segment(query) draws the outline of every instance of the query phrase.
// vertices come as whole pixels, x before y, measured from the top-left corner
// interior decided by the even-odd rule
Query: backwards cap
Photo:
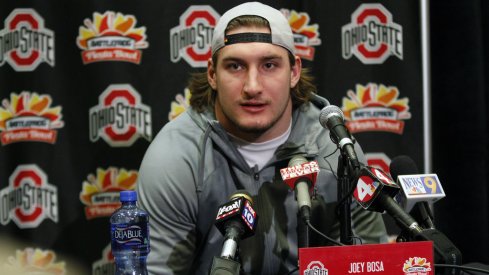
[[[269,43],[283,47],[293,54],[295,53],[293,35],[288,21],[284,15],[278,10],[267,5],[257,2],[249,2],[237,6],[225,12],[219,20],[214,30],[211,48],[213,56],[220,48],[230,44],[248,42],[262,42]],[[244,15],[253,15],[261,17],[268,21],[271,29],[271,34],[253,33],[238,34],[226,36],[225,31],[230,21],[231,21],[235,18]]]

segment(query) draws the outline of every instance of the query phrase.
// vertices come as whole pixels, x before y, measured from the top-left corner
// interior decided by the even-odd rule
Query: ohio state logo
[[[170,56],[173,63],[177,62],[182,58],[193,67],[206,67],[208,59],[211,57],[211,42],[214,28],[220,16],[210,5],[192,5],[180,17],[180,25],[175,27],[170,30]]]
[[[9,179],[9,186],[0,191],[0,199],[1,203],[0,212],[0,222],[3,226],[7,224],[12,220],[20,228],[36,228],[44,219],[50,219],[55,222],[58,222],[58,208],[57,187],[48,183],[46,174],[35,164],[28,164],[26,165],[19,165],[12,174]]]
[[[325,268],[323,264],[319,261],[312,261],[308,264],[307,269],[304,270],[303,275],[328,275],[329,272],[327,268]]]
[[[344,59],[349,59],[354,54],[363,64],[382,64],[391,54],[403,60],[403,41],[402,26],[393,22],[391,13],[381,4],[363,4],[351,15],[351,23],[347,24],[342,27],[342,53]]]
[[[391,160],[385,153],[381,152],[377,153],[365,153],[365,156],[367,160],[367,165],[373,167],[377,168],[387,173],[390,173],[390,167]]]
[[[152,136],[151,115],[151,109],[146,105],[142,104],[139,93],[129,84],[112,84],[99,97],[99,105],[92,107],[89,112],[90,130],[90,141],[95,142],[101,137],[110,145],[114,147],[131,146],[140,136],[150,141]]]
[[[26,8],[21,8],[13,10],[4,22],[5,28],[0,31],[0,67],[6,62],[16,71],[34,71],[40,63],[45,62],[51,66],[55,65],[54,45],[54,35],[53,31],[44,27],[44,20],[34,9]]]

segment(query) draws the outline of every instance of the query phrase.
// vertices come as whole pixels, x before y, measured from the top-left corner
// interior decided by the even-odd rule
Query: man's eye
[[[275,67],[275,64],[273,63],[265,63],[264,66],[266,69],[271,69]]]
[[[235,70],[239,70],[241,67],[241,65],[237,63],[231,63],[227,65],[228,69]]]

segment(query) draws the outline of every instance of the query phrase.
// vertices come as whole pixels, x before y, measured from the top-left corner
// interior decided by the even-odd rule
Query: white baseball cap
[[[293,35],[290,25],[287,19],[279,10],[264,4],[257,2],[248,2],[239,5],[229,10],[221,16],[214,29],[213,37],[211,47],[213,56],[219,49],[227,45],[236,43],[257,42],[271,43],[283,47],[293,54],[295,55]],[[268,21],[271,32],[270,34],[258,33],[242,33],[231,35],[225,35],[225,30],[230,21],[231,21],[235,18],[244,15],[253,15],[261,17]]]

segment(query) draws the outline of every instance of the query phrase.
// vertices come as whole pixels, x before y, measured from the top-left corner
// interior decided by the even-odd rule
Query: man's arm
[[[184,148],[188,149],[191,144],[185,144],[185,140],[182,136],[177,145],[172,143],[172,133],[160,133],[155,139],[148,149],[140,167],[137,188],[139,199],[139,205],[149,213],[150,219],[150,241],[151,251],[148,257],[148,270],[150,274],[188,274],[195,253],[195,228],[197,213],[197,199],[194,182],[194,172],[191,164],[194,160],[183,154]]]

